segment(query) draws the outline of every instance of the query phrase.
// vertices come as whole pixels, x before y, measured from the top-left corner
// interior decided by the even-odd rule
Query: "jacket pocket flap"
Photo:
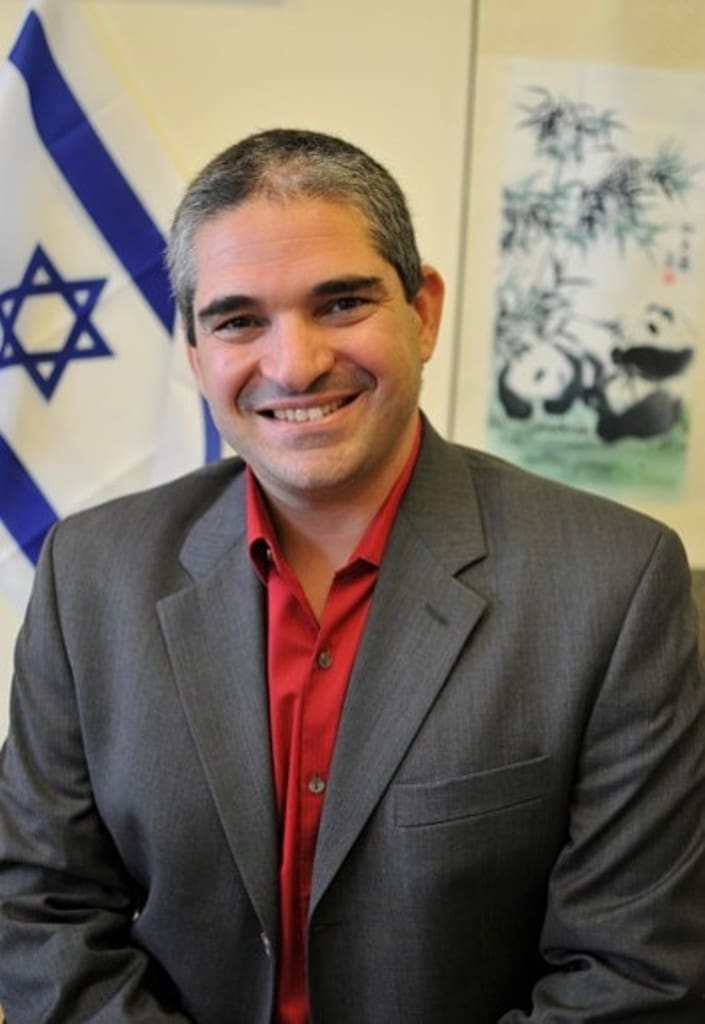
[[[541,798],[549,790],[551,757],[543,756],[538,758],[515,763],[461,777],[429,783],[399,783],[394,786],[395,820],[400,827],[409,827],[439,823],[490,813]]]

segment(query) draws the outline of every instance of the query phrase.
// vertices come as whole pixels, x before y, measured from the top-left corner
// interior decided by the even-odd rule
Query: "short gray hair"
[[[407,301],[415,298],[422,281],[421,263],[409,210],[401,188],[387,170],[362,150],[342,139],[321,133],[291,129],[273,129],[250,136],[229,147],[212,159],[190,184],[176,211],[167,248],[167,261],[174,296],[183,320],[189,344],[195,345],[193,306],[196,283],[193,249],[194,234],[205,221],[256,196],[285,200],[300,197],[320,198],[347,203],[359,210],[367,222],[372,243],[383,258],[397,270]]]

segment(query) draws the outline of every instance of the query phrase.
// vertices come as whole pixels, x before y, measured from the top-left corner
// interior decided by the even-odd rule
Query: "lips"
[[[238,410],[246,415],[253,413],[270,420],[285,424],[302,424],[319,423],[354,402],[366,393],[370,393],[375,389],[376,381],[369,372],[353,365],[339,368],[315,381],[313,385],[304,391],[296,392],[287,389],[268,379],[257,376],[247,383],[240,392],[237,401]]]

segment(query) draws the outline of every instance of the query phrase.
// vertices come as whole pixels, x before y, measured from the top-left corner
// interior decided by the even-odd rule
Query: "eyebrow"
[[[323,281],[313,287],[309,294],[314,298],[327,298],[360,291],[377,290],[383,288],[383,280],[377,276],[347,275],[342,277]],[[258,305],[258,299],[244,294],[234,294],[217,297],[196,312],[196,318],[201,325],[206,325],[212,318],[228,314],[232,314],[245,309],[251,309]]]
[[[351,292],[378,289],[382,287],[383,283],[381,277],[373,276],[349,275],[343,277],[326,280],[315,286],[311,291],[311,295],[316,298],[333,296]]]
[[[235,294],[215,298],[199,310],[196,314],[196,318],[203,326],[215,317],[227,314],[231,314],[247,308],[251,308],[256,305],[256,299],[246,295],[239,295]]]

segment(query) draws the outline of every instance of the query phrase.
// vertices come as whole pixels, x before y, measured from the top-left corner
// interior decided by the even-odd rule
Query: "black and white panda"
[[[530,419],[539,409],[550,415],[563,415],[578,401],[582,401],[596,412],[595,432],[603,441],[612,442],[624,437],[650,438],[667,433],[683,416],[683,399],[678,382],[692,362],[694,350],[690,341],[691,333],[684,322],[670,306],[650,302],[635,320],[624,325],[620,321],[582,324],[574,336],[556,341],[540,340],[527,345],[504,362],[498,375],[498,395],[506,415],[515,419]]]

